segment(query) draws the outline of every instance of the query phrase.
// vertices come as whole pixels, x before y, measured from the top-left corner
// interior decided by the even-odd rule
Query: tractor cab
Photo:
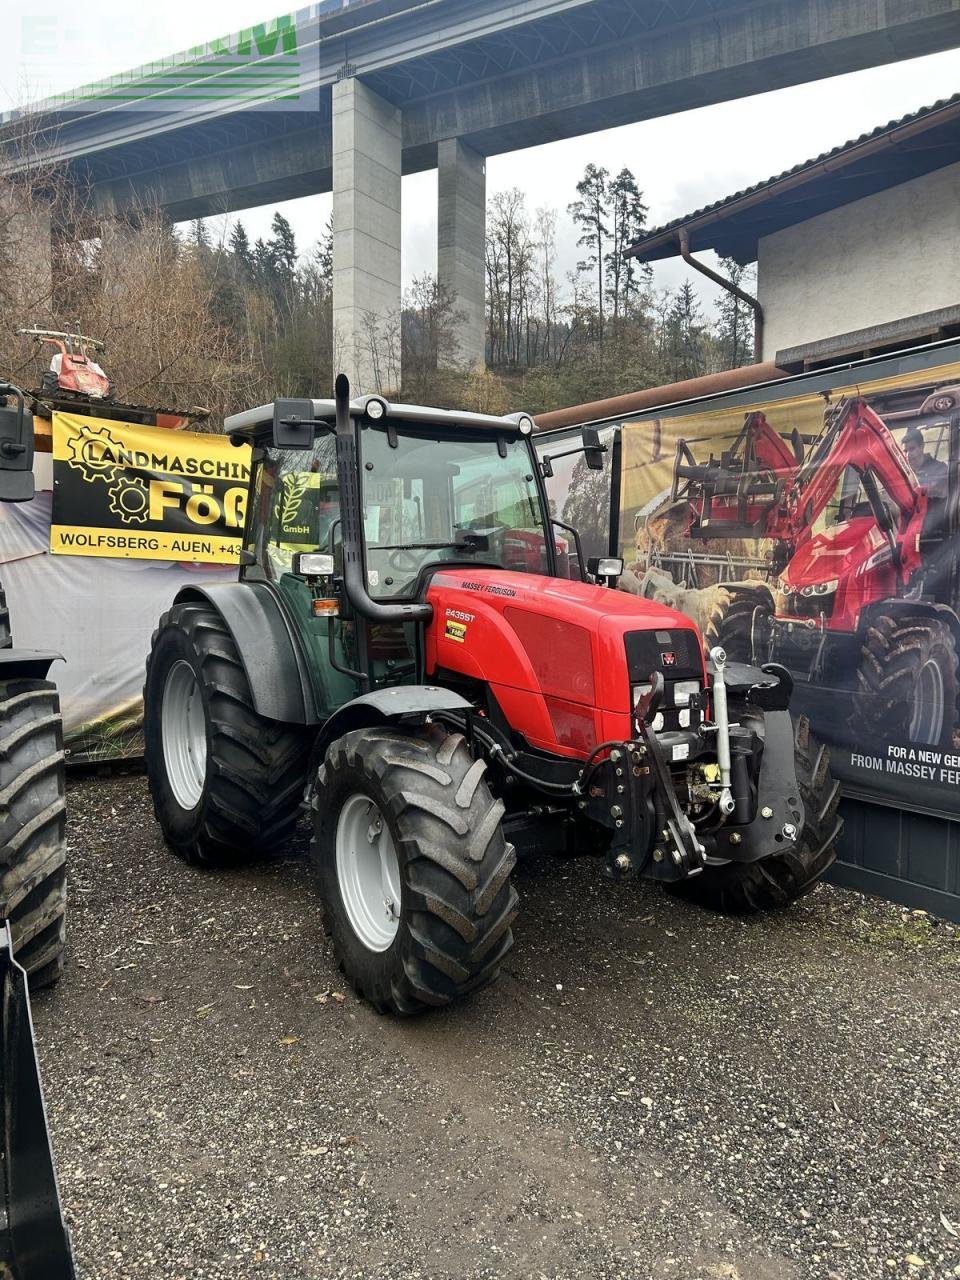
[[[226,419],[226,428],[235,443],[253,443],[256,450],[241,572],[242,581],[271,583],[283,595],[325,687],[317,690],[329,710],[349,696],[352,681],[367,688],[414,681],[423,675],[416,625],[433,575],[442,568],[498,570],[588,580],[577,538],[575,555],[551,518],[543,483],[543,467],[532,448],[533,421],[525,414],[503,417],[389,403],[372,395],[345,404],[339,428],[334,400],[280,401]]]

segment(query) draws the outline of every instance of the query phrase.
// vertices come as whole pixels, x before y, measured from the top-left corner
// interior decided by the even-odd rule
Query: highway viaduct
[[[113,217],[141,203],[158,204],[177,222],[333,190],[334,320],[341,363],[359,390],[373,390],[375,377],[368,345],[371,315],[383,317],[400,306],[401,174],[438,169],[438,275],[464,316],[459,335],[463,361],[484,359],[485,157],[960,45],[960,0],[326,0],[274,21],[0,118],[0,134],[35,128],[38,151],[88,188],[95,213]]]

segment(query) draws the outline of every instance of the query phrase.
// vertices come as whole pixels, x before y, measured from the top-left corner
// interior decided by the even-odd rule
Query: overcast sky
[[[625,165],[635,173],[649,207],[649,225],[658,225],[763,179],[876,126],[960,90],[960,50],[790,88],[488,159],[488,194],[516,185],[525,192],[530,210],[545,204],[561,211],[560,240],[566,251],[563,270],[572,268],[576,259],[575,235],[565,213],[585,165],[592,160],[615,172]],[[128,0],[89,0],[80,9],[28,0],[3,0],[0,21],[0,109],[118,72],[261,21],[272,13],[269,0],[171,0],[143,7],[143,17],[131,11]],[[428,172],[403,179],[403,280],[436,267],[436,173]],[[304,198],[281,205],[304,249],[319,237],[330,213],[330,195]],[[655,284],[673,288],[690,270],[673,260],[656,268]],[[241,215],[253,238],[267,232],[273,209],[248,210]]]

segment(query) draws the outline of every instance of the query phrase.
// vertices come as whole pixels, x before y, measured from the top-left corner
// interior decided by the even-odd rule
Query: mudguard
[[[57,652],[10,648],[11,649],[0,649],[0,680],[8,680],[21,678],[43,680],[47,678],[49,669],[53,662],[64,660],[62,655]]]
[[[236,644],[251,690],[256,712],[265,718],[292,724],[314,725],[320,723],[309,667],[299,639],[272,589],[263,582],[231,582],[202,587],[190,586],[178,591],[175,603],[204,601],[220,615]]]
[[[422,723],[426,716],[438,711],[467,710],[472,706],[464,697],[450,690],[430,685],[407,685],[377,690],[360,696],[341,706],[328,720],[318,738],[315,750],[316,759],[321,759],[330,743],[348,732],[381,724],[404,722]]]
[[[0,1008],[2,1012],[2,1044],[0,1050],[2,1075],[4,1224],[0,1232],[0,1274],[23,1280],[76,1280],[69,1238],[63,1218],[52,1157],[35,1048],[26,973],[14,959],[8,923],[0,922]]]

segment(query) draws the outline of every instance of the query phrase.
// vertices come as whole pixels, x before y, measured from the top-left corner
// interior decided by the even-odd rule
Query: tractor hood
[[[865,563],[869,557],[886,545],[886,541],[873,516],[863,516],[850,519],[804,541],[797,549],[780,578],[784,589],[791,592],[833,581],[843,581]]]
[[[442,570],[434,575],[426,597],[435,612],[427,633],[426,673],[457,673],[487,686],[513,726],[538,748],[581,756],[602,740],[632,737],[633,686],[647,681],[653,669],[662,670],[665,678],[705,680],[700,634],[690,619],[669,607],[608,588],[535,574],[487,569]]]

